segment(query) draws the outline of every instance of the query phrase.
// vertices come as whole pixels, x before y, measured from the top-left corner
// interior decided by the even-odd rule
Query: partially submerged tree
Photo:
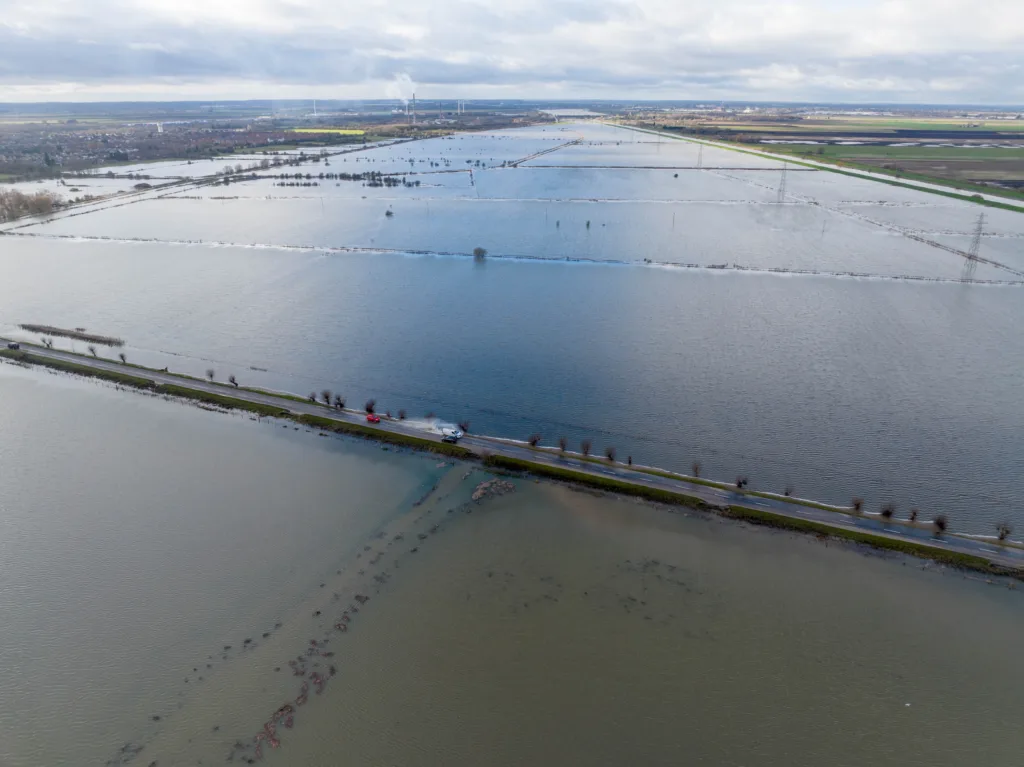
[[[1002,521],[996,525],[999,542],[1005,542],[1012,533],[1012,527],[1008,521]]]
[[[692,476],[698,478],[699,478],[702,469],[702,465],[700,461],[694,460],[691,466]]]
[[[119,357],[122,363],[122,364],[126,364],[126,354],[122,352],[120,354],[119,352]]]
[[[215,372],[212,368],[206,370],[206,375],[208,379],[212,382],[213,382],[215,376]]]
[[[87,348],[90,353],[95,357],[97,356],[97,351],[95,346],[91,345],[90,344]]]
[[[325,389],[321,391],[321,397],[325,405],[330,406],[332,403],[332,393],[329,389]]]
[[[458,428],[464,433],[468,435],[470,427],[470,420],[462,420],[457,424]]]
[[[231,374],[228,379],[229,383],[238,388],[238,383],[235,375]]]
[[[486,256],[488,251],[484,248],[480,247],[476,247],[473,251],[473,255],[475,259],[479,261],[483,260]]]
[[[406,410],[404,409],[399,409],[398,412],[398,416],[399,420],[405,420],[407,416]]]
[[[0,189],[0,222],[9,221],[24,215],[47,215],[57,208],[63,203],[61,197],[51,192],[39,192],[29,195],[13,189],[8,190]]]
[[[911,508],[909,519],[911,523],[916,523],[918,519],[919,515],[919,510],[916,508]]]
[[[581,441],[581,452],[583,456],[589,456],[591,449],[591,439],[585,439]]]
[[[855,514],[860,515],[863,509],[864,499],[860,497],[854,497],[852,500],[851,506]]]
[[[315,392],[311,392],[308,396],[308,400],[313,403],[316,403],[317,399],[316,394]]]
[[[334,407],[339,410],[344,409],[345,403],[345,399],[342,395],[334,394]]]
[[[794,486],[791,484],[787,484],[784,489],[784,496],[789,497],[793,496],[794,490]]]
[[[886,503],[888,504],[883,505],[880,512],[881,517],[886,520],[890,520],[894,516],[896,509],[895,505],[891,503]]]
[[[365,404],[365,409],[364,407],[366,413],[370,414],[374,413],[374,408],[375,410],[376,403],[375,399],[371,399],[367,400]]]
[[[564,436],[558,437],[558,445],[561,452],[564,453],[567,451],[568,445],[568,439]]]
[[[736,478],[735,485],[738,490],[744,489],[748,483],[748,477],[740,475]]]
[[[541,439],[541,435],[536,433],[530,435],[527,441],[531,447],[536,447]]]
[[[948,518],[943,514],[939,514],[933,521],[936,536],[940,536],[948,529]]]
[[[607,446],[605,449],[605,453],[606,457],[610,462],[614,462],[616,457],[617,452],[615,446]]]

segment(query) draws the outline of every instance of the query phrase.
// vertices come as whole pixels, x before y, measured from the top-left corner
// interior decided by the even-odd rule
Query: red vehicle
[[[369,423],[379,424],[381,420],[379,416],[373,413],[368,413],[366,419]]]

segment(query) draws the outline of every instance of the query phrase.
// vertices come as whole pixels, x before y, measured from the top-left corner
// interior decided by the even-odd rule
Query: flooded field
[[[1016,681],[1024,671],[1016,640],[1021,631],[1021,591],[902,559],[531,481],[497,479],[471,467],[200,409],[103,385],[0,364],[0,388],[4,395],[0,511],[4,518],[0,623],[3,685],[18,703],[0,713],[0,763],[17,767],[45,764],[287,765],[588,763],[819,765],[1015,765],[1024,743],[1017,724],[1024,711]]]
[[[128,764],[120,746],[144,744],[187,703],[203,708],[202,684],[286,629],[296,607],[353,556],[378,529],[402,513],[437,480],[436,461],[415,454],[399,458],[370,444],[285,435],[283,429],[77,380],[0,363],[0,388],[5,406],[0,417],[0,512],[5,530],[0,546],[0,677],[7,701],[0,716],[0,763],[11,766]]]
[[[799,493],[840,504],[863,495],[872,508],[892,500],[900,512],[948,513],[955,529],[986,533],[1004,517],[1024,526],[1015,478],[1024,466],[1024,411],[1016,391],[1024,353],[1015,338],[1023,317],[1024,215],[987,208],[980,252],[975,278],[1001,284],[960,283],[980,207],[941,196],[783,164],[771,159],[586,122],[397,143],[270,171],[267,178],[214,185],[184,185],[7,226],[0,243],[0,333],[33,341],[16,327],[21,322],[49,323],[123,337],[130,360],[198,375],[210,368],[252,384],[304,394],[328,387],[358,401],[371,396],[388,406],[470,420],[477,431],[518,438],[538,431],[547,442],[588,437],[644,462],[684,471],[697,459],[708,474],[727,480],[744,473],[756,488],[778,491],[791,483]],[[402,173],[397,187],[329,178],[330,173]],[[282,173],[299,173],[317,186],[280,186]],[[476,247],[489,251],[485,262],[472,261]]]

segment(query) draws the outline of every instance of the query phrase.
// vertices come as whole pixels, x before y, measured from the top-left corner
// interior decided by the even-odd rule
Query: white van
[[[449,428],[444,428],[441,430],[442,436],[442,442],[454,444],[464,435],[461,430]]]

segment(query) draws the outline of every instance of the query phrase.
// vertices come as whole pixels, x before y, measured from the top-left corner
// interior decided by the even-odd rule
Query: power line
[[[979,254],[985,219],[985,213],[983,210],[979,215],[970,247],[968,251],[961,275],[961,282],[969,282],[974,280]]]

